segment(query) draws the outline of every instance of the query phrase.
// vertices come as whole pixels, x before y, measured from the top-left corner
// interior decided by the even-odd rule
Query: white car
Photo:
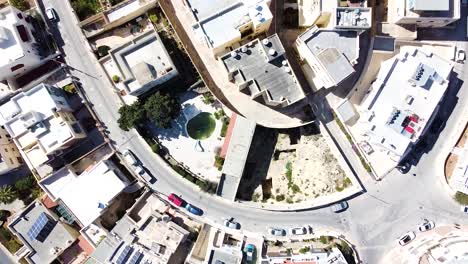
[[[410,243],[416,236],[416,234],[414,232],[410,231],[403,235],[398,239],[398,243],[402,246],[404,246]]]
[[[468,206],[461,206],[460,210],[462,211],[460,212],[467,213],[468,213]]]
[[[466,54],[464,50],[459,49],[457,50],[457,54],[456,56],[457,62],[464,62],[466,58]]]
[[[289,228],[289,235],[304,235],[308,233],[308,228],[306,227],[296,227],[294,228]]]
[[[424,222],[419,225],[418,224],[418,229],[420,232],[424,232],[432,229],[435,227],[435,223],[432,221],[426,221]]]
[[[122,153],[125,160],[125,161],[131,165],[136,165],[138,162],[134,154],[128,149],[127,149]]]
[[[225,219],[224,222],[224,226],[225,226],[232,229],[240,229],[240,224],[237,222],[233,221],[233,218],[229,218],[231,219]]]
[[[47,8],[46,11],[46,15],[49,20],[57,20],[57,16],[55,10],[52,8]]]

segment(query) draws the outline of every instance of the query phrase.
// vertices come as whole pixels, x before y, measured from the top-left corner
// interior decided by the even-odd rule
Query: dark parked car
[[[189,212],[195,215],[201,216],[203,214],[203,210],[194,206],[189,203],[187,203],[187,205],[185,207]]]

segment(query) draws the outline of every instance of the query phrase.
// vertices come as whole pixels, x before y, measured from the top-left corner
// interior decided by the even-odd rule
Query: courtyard
[[[174,159],[193,173],[204,179],[216,182],[218,182],[221,172],[214,166],[215,160],[216,150],[221,148],[224,139],[220,135],[222,126],[222,122],[214,117],[214,113],[219,110],[217,107],[203,102],[203,96],[192,92],[188,92],[182,94],[179,98],[181,105],[181,113],[177,119],[172,122],[172,127],[168,129],[157,128],[156,134],[160,143],[169,153]]]

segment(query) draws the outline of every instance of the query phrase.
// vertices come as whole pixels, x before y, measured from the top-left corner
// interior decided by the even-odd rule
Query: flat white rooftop
[[[410,0],[412,1],[408,1],[408,6],[415,11],[449,11],[450,9],[450,1],[452,0]]]
[[[237,38],[241,38],[241,34],[239,28],[243,25],[252,21],[254,24],[261,23],[265,21],[271,20],[273,16],[267,4],[267,0],[259,1],[243,0],[245,1],[237,1],[230,5],[220,5],[214,5],[223,9],[218,10],[197,23],[194,27],[194,29],[197,35],[205,38],[211,47],[217,47]],[[232,3],[229,1],[225,2],[225,4]],[[211,3],[211,1],[205,3]]]
[[[151,30],[114,49],[109,52],[113,60],[123,76],[123,81],[130,93],[136,92],[146,86],[150,86],[155,82],[170,73],[176,70],[171,59],[158,34],[155,31]]]
[[[458,191],[468,194],[468,146],[463,147],[465,148],[459,149],[455,149],[452,154],[457,154],[458,159],[455,167],[452,174],[451,182],[453,187]]]
[[[102,212],[109,204],[128,184],[126,181],[122,180],[116,172],[111,161],[103,160],[89,168],[81,174],[77,175],[72,171],[65,167],[40,182],[40,184],[43,188],[50,196],[54,201],[60,199],[77,218],[83,226],[87,226],[100,216]]]
[[[450,63],[431,52],[409,47],[406,49],[402,49],[399,55],[382,63],[377,79],[372,85],[370,93],[361,107],[366,111],[360,119],[368,120],[369,141],[373,144],[384,147],[393,153],[399,156],[403,155],[411,142],[415,142],[423,131],[448,87],[449,77],[453,67]]]
[[[24,56],[24,54],[15,24],[17,23],[18,18],[13,8],[8,6],[0,10],[0,66],[6,65],[14,61],[19,58]]]

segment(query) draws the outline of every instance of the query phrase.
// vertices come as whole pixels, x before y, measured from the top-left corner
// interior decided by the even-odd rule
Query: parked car
[[[286,234],[286,230],[281,228],[268,228],[268,233],[275,236],[285,236]]]
[[[457,62],[461,63],[465,61],[466,57],[466,54],[464,50],[460,49],[457,50],[456,58]]]
[[[247,263],[252,263],[254,254],[255,252],[255,246],[252,244],[248,244],[244,247],[244,251],[246,255],[246,259]]]
[[[239,223],[234,221],[233,218],[229,218],[231,219],[225,219],[224,222],[224,226],[225,226],[232,229],[240,229],[240,225]]]
[[[57,20],[57,15],[54,9],[55,8],[47,8],[46,11],[46,15],[49,20]]]
[[[142,165],[138,164],[134,166],[133,167],[136,174],[141,176],[142,175],[146,173],[146,172]]]
[[[289,228],[289,235],[304,235],[308,233],[308,228],[304,227],[296,227],[294,228]]]
[[[432,221],[427,221],[426,219],[426,221],[422,223],[419,226],[418,224],[418,229],[420,232],[424,232],[432,229],[435,227],[435,223]]]
[[[403,235],[398,239],[398,243],[402,246],[404,246],[411,242],[416,236],[414,232],[410,231]]]
[[[122,154],[126,162],[130,164],[131,165],[136,165],[138,162],[138,160],[137,160],[135,155],[128,149],[126,149]]]
[[[195,215],[201,216],[203,214],[203,210],[201,210],[201,209],[194,206],[189,203],[187,203],[187,205],[185,207],[186,210]]]
[[[338,213],[344,211],[348,208],[348,203],[346,201],[342,201],[338,203],[332,205],[331,208],[333,212]]]
[[[168,200],[174,204],[175,205],[179,207],[183,206],[184,202],[183,199],[182,199],[175,194],[173,193],[172,193],[168,196]]]
[[[468,213],[468,206],[461,206],[461,212],[466,213]]]

